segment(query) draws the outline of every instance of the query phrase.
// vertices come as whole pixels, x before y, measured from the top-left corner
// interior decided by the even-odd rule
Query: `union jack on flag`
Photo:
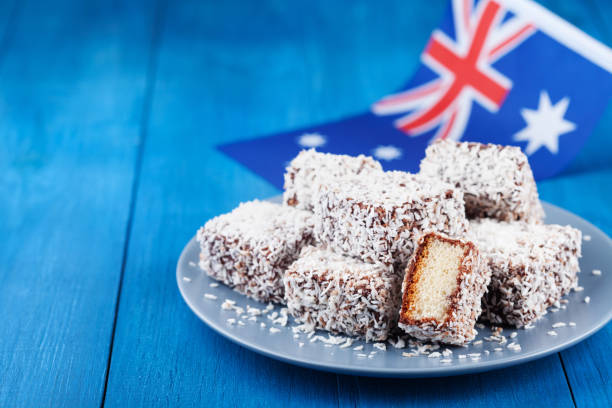
[[[541,179],[558,173],[577,154],[606,107],[612,94],[612,50],[530,0],[452,0],[441,24],[433,33],[420,58],[420,65],[410,81],[400,90],[377,101],[366,112],[337,121],[220,146],[220,150],[242,163],[280,188],[285,164],[303,148],[314,147],[321,151],[350,154],[370,154],[381,160],[386,169],[416,171],[427,145],[434,139],[443,138],[520,146],[528,156],[536,178]]]
[[[508,53],[536,31],[534,25],[525,17],[515,16],[505,22],[501,21],[504,11],[500,4],[494,1],[481,1],[476,8],[471,0],[452,1],[455,39],[451,39],[442,30],[436,30],[421,57],[422,63],[438,74],[438,78],[399,93],[385,97],[373,106],[373,111],[378,115],[393,114],[416,110],[416,112],[396,119],[395,126],[411,136],[418,136],[434,128],[438,128],[435,138],[460,139],[470,114],[472,103],[476,102],[491,112],[498,112],[512,86],[512,81],[494,68],[492,64]]]

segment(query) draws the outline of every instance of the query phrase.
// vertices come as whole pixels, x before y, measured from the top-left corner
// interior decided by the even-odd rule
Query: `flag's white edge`
[[[538,29],[585,58],[609,72],[612,73],[612,49],[588,35],[576,27],[535,2],[528,0],[497,0],[506,8],[518,15],[532,20]]]

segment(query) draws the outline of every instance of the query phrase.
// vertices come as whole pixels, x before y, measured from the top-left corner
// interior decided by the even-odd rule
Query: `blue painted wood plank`
[[[334,26],[337,9],[314,5],[306,22],[301,20],[306,11],[272,3],[249,5],[204,4],[182,2],[170,5],[161,51],[151,123],[144,157],[142,175],[120,306],[106,402],[110,406],[155,404],[161,401],[174,405],[288,405],[292,406],[337,405],[337,376],[297,368],[267,359],[233,345],[205,328],[180,300],[174,280],[174,268],[181,248],[206,219],[233,208],[239,201],[278,194],[277,190],[216,151],[214,145],[226,140],[330,118],[365,106],[380,91],[364,94],[366,87],[354,86],[342,73],[368,80],[362,72],[377,72],[381,78],[389,67],[371,58],[368,62],[379,71],[344,62],[362,60],[372,51],[361,48],[362,39],[339,34],[343,27],[365,25],[370,14],[365,4],[358,4],[339,26]],[[411,55],[392,55],[406,64],[414,63],[427,34],[417,26],[389,36],[383,29],[373,46],[380,50],[390,38],[394,48],[421,33]],[[320,47],[328,37],[339,37],[334,47]],[[404,79],[402,75],[386,85],[390,88],[397,87]],[[384,13],[376,16],[377,25],[384,28]],[[335,106],[340,110],[322,109],[320,105]],[[401,18],[409,20],[409,10]]]
[[[612,221],[611,210],[612,192],[604,186],[608,185],[612,176],[612,161],[609,156],[612,149],[612,103],[608,108],[602,120],[579,155],[559,179],[543,181],[539,187],[542,198],[576,213],[593,223],[609,235],[612,235]],[[612,324],[608,324],[605,328],[591,338],[561,353],[564,366],[573,394],[577,406],[612,406],[612,362],[605,357],[612,351]],[[608,46],[612,45],[612,32],[609,27],[612,22],[612,5],[606,1],[595,0],[591,2],[549,1],[547,6],[564,18],[576,25]]]
[[[570,382],[577,406],[612,406],[612,364],[607,357],[612,351],[612,326],[610,322],[606,327],[589,339],[561,353],[567,375]],[[562,178],[542,182],[540,186],[540,192],[543,199],[565,208],[585,218],[608,234],[612,236],[612,192],[607,186],[612,178],[612,169],[595,172],[579,173],[568,175]],[[608,264],[600,266],[604,273],[612,273]],[[592,271],[582,271],[582,273],[589,273]]]
[[[76,407],[99,406],[102,400],[131,192],[135,155],[138,144],[152,12],[141,3],[120,4],[103,1],[80,1],[24,2],[0,56],[0,234],[3,238],[0,248],[0,311],[2,318],[0,341],[0,407],[61,406]]]
[[[110,406],[139,405],[236,405],[247,406],[374,405],[405,402],[411,394],[400,389],[411,381],[357,379],[301,369],[269,360],[227,342],[202,325],[183,304],[174,281],[175,263],[183,246],[205,220],[235,206],[239,201],[278,194],[277,190],[214,150],[214,144],[333,118],[365,108],[373,100],[400,85],[409,76],[423,45],[440,17],[444,2],[429,4],[390,4],[384,7],[364,2],[331,5],[323,2],[309,2],[307,7],[266,1],[251,5],[184,2],[170,4],[163,35],[150,123],[120,304],[106,402]],[[557,356],[522,367],[482,375],[443,380],[419,380],[411,392],[426,395],[421,400],[432,405],[451,401],[439,395],[441,383],[453,388],[453,379],[464,385],[451,394],[456,402],[489,404],[510,401],[507,405],[531,402],[535,388],[551,394],[547,401],[556,406],[571,406],[571,397]],[[461,390],[479,389],[477,396]],[[381,394],[380,389],[390,392],[388,398]],[[507,375],[517,377],[508,382]]]
[[[542,360],[511,368],[473,375],[432,379],[418,379],[410,380],[343,377],[341,384],[357,383],[358,393],[354,403],[343,404],[343,406],[372,407],[454,407],[458,406],[475,407],[526,407],[539,406],[574,407],[563,373],[559,368],[559,360],[556,354]]]

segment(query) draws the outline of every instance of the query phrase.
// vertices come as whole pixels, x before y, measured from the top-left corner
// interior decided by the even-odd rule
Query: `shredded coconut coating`
[[[233,288],[237,291],[259,301],[268,302],[284,303],[284,294],[283,275],[286,269],[298,256],[301,248],[312,241],[312,213],[272,203],[255,200],[242,204],[231,212],[211,219],[197,232],[197,239],[201,248],[199,265],[207,274]]]
[[[418,241],[418,245],[408,265],[402,286],[403,301],[398,326],[406,333],[418,339],[457,345],[463,345],[473,340],[477,333],[475,326],[477,320],[481,313],[481,300],[489,284],[491,277],[490,271],[486,268],[478,250],[472,242],[461,240],[454,240],[440,234],[431,233],[422,235]],[[434,319],[425,319],[417,320],[409,318],[410,290],[415,272],[419,259],[422,255],[422,250],[428,238],[444,240],[460,246],[464,249],[457,278],[457,288],[450,296],[445,318],[442,322]]]
[[[542,316],[548,307],[553,305],[578,284],[579,260],[581,253],[581,231],[569,226],[530,224],[519,222],[504,222],[488,219],[481,219],[470,222],[470,235],[479,248],[492,274],[491,282],[487,293],[483,298],[483,312],[481,319],[496,324],[506,324],[518,327],[524,327]]]
[[[527,158],[519,147],[441,140],[431,144],[426,150],[426,156],[420,164],[420,174],[445,181],[464,191],[466,214],[468,218],[493,218],[505,221],[519,220],[538,223],[542,222],[544,212],[538,197],[537,187]]]
[[[303,150],[294,158],[286,169],[284,177],[284,186],[283,203],[301,209],[312,211],[313,207],[313,197],[321,184],[325,184],[333,180],[359,176],[366,176],[371,173],[382,172],[382,167],[379,162],[368,156],[360,155],[356,157],[317,152],[313,149]]]
[[[317,193],[314,207],[315,219],[314,235],[316,239],[336,252],[353,256],[370,263],[381,262],[388,265],[395,264],[405,266],[413,252],[415,242],[422,233],[428,231],[441,232],[452,237],[460,237],[465,235],[468,225],[464,212],[463,197],[462,192],[445,183],[399,171],[372,174],[355,179],[344,180],[323,185]]]
[[[309,246],[304,248],[298,260],[291,265],[285,274],[285,295],[289,311],[294,317],[299,322],[336,333],[343,333],[362,337],[369,341],[382,341],[387,338],[390,330],[396,326],[400,300],[400,280],[391,267],[383,264],[368,264],[355,259],[337,254],[327,249]]]

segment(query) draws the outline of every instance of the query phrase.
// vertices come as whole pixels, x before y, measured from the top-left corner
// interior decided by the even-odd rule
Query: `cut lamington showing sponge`
[[[542,221],[544,214],[538,195],[536,184],[527,158],[518,147],[440,140],[430,145],[426,150],[426,155],[420,165],[420,175],[441,179],[463,190],[464,194],[466,214],[469,218],[493,218],[505,221],[519,220],[538,223]]]
[[[375,172],[382,172],[382,168],[379,162],[368,156],[360,155],[356,157],[317,152],[313,149],[301,151],[290,163],[284,176],[284,186],[283,203],[301,209],[312,211],[313,205],[312,201],[314,193],[318,190],[321,183],[325,183],[331,180],[364,175]]]
[[[470,222],[471,237],[479,248],[486,266],[491,272],[491,281],[487,293],[483,298],[483,311],[481,319],[496,324],[504,324],[520,327],[526,326],[544,315],[547,308],[555,304],[578,283],[579,261],[581,254],[581,231],[569,226],[528,224],[520,222],[503,222],[487,219]]]
[[[317,240],[337,252],[357,257],[366,262],[380,262],[405,266],[413,251],[416,239],[425,231],[441,232],[453,237],[461,237],[466,233],[468,224],[464,214],[463,195],[460,191],[445,183],[403,172],[396,171],[372,174],[358,178],[322,185],[316,196],[314,209],[315,226],[314,235]]]
[[[285,296],[288,309],[297,321],[320,329],[362,337],[368,340],[382,341],[386,339],[390,330],[396,326],[399,304],[400,280],[391,267],[381,264],[371,264],[362,262],[356,259],[340,255],[326,249],[309,246],[303,249],[299,259],[290,266],[285,275]]]
[[[437,233],[429,233],[419,239],[417,248],[407,268],[402,288],[402,305],[398,326],[408,334],[419,339],[461,345],[473,340],[476,334],[474,326],[481,312],[481,299],[489,283],[490,273],[482,264],[478,250],[472,242],[450,239]]]
[[[312,239],[312,213],[268,202],[255,201],[242,204],[231,212],[211,219],[197,232],[197,239],[201,248],[199,265],[209,275],[251,298],[264,302],[284,303],[284,287],[282,279],[286,268],[297,259],[302,247],[310,243]]]

